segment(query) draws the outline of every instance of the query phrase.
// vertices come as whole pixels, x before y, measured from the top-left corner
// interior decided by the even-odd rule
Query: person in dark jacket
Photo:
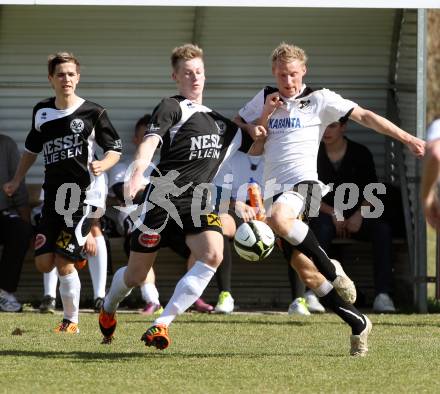
[[[330,124],[325,131],[318,155],[318,177],[324,184],[333,184],[332,191],[323,197],[318,218],[313,219],[311,224],[320,243],[324,250],[328,251],[333,238],[348,238],[371,241],[373,246],[375,297],[373,308],[375,312],[395,312],[394,302],[390,296],[392,280],[392,233],[390,224],[378,215],[383,206],[377,198],[369,192],[374,190],[378,181],[372,154],[367,147],[349,139],[344,134],[348,124],[342,120]],[[379,203],[377,207],[373,205]]]

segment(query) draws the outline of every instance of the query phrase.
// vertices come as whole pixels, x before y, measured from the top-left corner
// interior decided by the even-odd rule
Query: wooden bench
[[[340,260],[346,272],[355,282],[358,289],[360,305],[371,305],[375,296],[373,277],[372,245],[370,242],[358,241],[350,239],[335,239],[332,244],[331,256]],[[404,307],[410,307],[413,302],[412,278],[406,241],[402,239],[393,239],[393,251],[392,255],[393,259],[392,263],[393,269],[393,297],[398,305]]]
[[[287,265],[279,251],[275,250],[270,258],[260,263],[252,263],[242,260],[234,254],[232,280],[233,294],[239,304],[250,306],[261,306],[284,307],[290,303],[290,289],[287,277]],[[162,249],[155,265],[155,269],[157,280],[156,284],[162,301],[168,300],[171,295],[178,280],[186,272],[186,261],[177,255],[169,249]],[[34,268],[33,254],[29,252],[26,256],[18,289],[16,295],[22,301],[38,304],[43,295],[43,276]],[[111,238],[110,242],[112,250],[113,269],[116,270],[128,262],[122,247],[122,238]],[[82,284],[81,299],[83,303],[91,300],[93,296],[92,285],[88,269],[85,268],[79,272]],[[212,302],[216,301],[218,294],[215,278],[205,291],[204,298]],[[140,304],[140,291],[134,290],[128,301],[129,304]],[[108,275],[107,285],[109,287],[112,276]]]
[[[242,260],[233,251],[232,287],[233,295],[237,304],[243,307],[269,307],[286,309],[291,301],[291,293],[287,273],[287,265],[279,250],[275,249],[267,260],[257,263],[253,263]],[[341,261],[347,273],[356,283],[360,296],[364,298],[364,304],[369,305],[373,302],[374,296],[372,255],[370,243],[347,239],[334,241],[331,255]],[[167,248],[160,251],[155,267],[157,279],[157,284],[162,302],[167,301],[172,294],[176,283],[186,270],[186,264],[184,260]],[[412,306],[412,289],[407,246],[403,240],[394,240],[393,264],[394,268],[394,298],[399,306]],[[24,264],[17,295],[20,300],[37,304],[43,295],[43,281],[42,274],[36,271],[33,260],[33,252],[28,252]],[[127,260],[122,245],[122,238],[110,238],[113,266],[114,270],[126,264]],[[92,299],[93,295],[90,276],[87,268],[80,271],[82,286],[81,302],[86,302]],[[208,301],[215,303],[219,292],[214,278],[202,296]],[[31,205],[37,205],[41,186],[29,185]],[[140,305],[140,292],[136,289],[129,298],[128,303]],[[106,282],[108,287],[111,282],[111,275]]]
[[[279,250],[275,249],[271,256],[262,262],[253,263],[242,260],[234,252],[233,256],[232,285],[233,295],[237,304],[243,307],[269,307],[285,309],[291,301],[291,293],[287,275],[287,265]],[[355,281],[358,289],[361,305],[371,305],[374,298],[373,273],[373,265],[371,259],[371,245],[366,242],[339,240],[334,243],[335,252],[334,256],[341,260],[347,273]],[[162,249],[155,265],[158,288],[162,302],[167,301],[172,294],[176,283],[186,270],[186,261],[168,249]],[[407,307],[412,304],[412,290],[406,245],[401,241],[397,240],[394,244],[394,296],[398,305]],[[17,295],[20,300],[37,304],[43,295],[43,282],[42,275],[36,271],[33,260],[33,254],[29,252],[24,263]],[[110,244],[114,271],[127,263],[127,259],[123,251],[121,238],[110,238]],[[86,303],[92,300],[93,294],[90,276],[87,267],[80,272],[82,287],[81,302]],[[215,303],[218,293],[215,279],[213,279],[205,292],[203,297],[208,301]],[[140,292],[135,289],[127,302],[131,305],[141,305]],[[108,276],[107,287],[111,281],[111,275]]]

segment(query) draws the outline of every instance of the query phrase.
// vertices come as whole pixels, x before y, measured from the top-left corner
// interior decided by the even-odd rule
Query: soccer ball
[[[246,260],[255,262],[256,261],[260,261],[266,258],[274,248],[275,238],[274,234],[270,227],[264,222],[256,220],[252,220],[239,226],[234,237],[234,246],[236,251],[240,257]]]

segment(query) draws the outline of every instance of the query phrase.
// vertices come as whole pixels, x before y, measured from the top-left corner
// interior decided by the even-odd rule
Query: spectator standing
[[[30,224],[30,208],[28,202],[28,196],[24,181],[22,181],[14,193],[9,196],[2,191],[0,194],[0,244],[4,246],[0,261],[0,311],[11,312],[17,312],[21,310],[22,306],[15,297],[15,293],[19,282],[24,258],[29,247],[32,234],[32,228]],[[0,181],[2,185],[8,181],[14,174],[19,163],[20,155],[15,141],[8,136],[0,134]]]

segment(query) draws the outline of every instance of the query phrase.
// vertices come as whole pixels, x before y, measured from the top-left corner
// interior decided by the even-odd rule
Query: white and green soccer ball
[[[254,262],[260,261],[266,258],[272,251],[274,247],[275,239],[274,233],[266,223],[257,220],[253,220],[239,225],[234,238],[234,246],[236,251],[240,257],[246,260]]]

